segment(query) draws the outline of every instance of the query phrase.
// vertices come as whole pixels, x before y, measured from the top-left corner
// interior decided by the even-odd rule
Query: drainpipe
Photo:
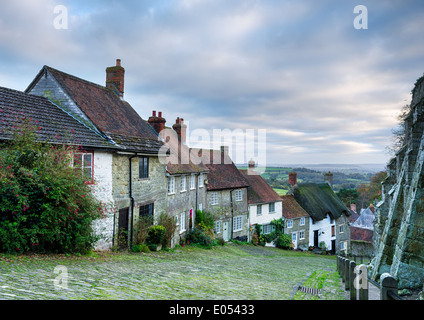
[[[196,207],[194,214],[194,218],[192,222],[192,230],[194,227],[195,223],[195,219],[198,208],[198,191],[199,183],[198,179],[199,181],[200,173],[198,177],[195,176],[195,181],[196,179],[195,183],[196,189],[196,200],[195,205],[196,203],[195,209]]]
[[[231,239],[233,239],[233,228],[234,230],[233,226],[234,220],[233,221],[234,215],[234,209],[233,198],[232,194],[234,190],[235,189],[231,189],[230,192],[231,209],[231,219],[232,217],[231,222]]]
[[[131,215],[130,237],[130,244],[132,247],[133,237],[133,231],[134,211],[134,203],[135,201],[132,192],[132,159],[138,156],[135,154],[129,157],[129,195],[130,199]]]

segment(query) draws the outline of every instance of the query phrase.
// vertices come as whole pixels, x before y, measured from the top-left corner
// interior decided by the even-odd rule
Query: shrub
[[[86,181],[85,176],[81,171],[81,166],[69,166],[76,152],[81,152],[78,148],[43,144],[36,142],[36,128],[27,120],[14,134],[13,140],[1,147],[0,156],[0,252],[15,253],[20,253],[29,251],[41,253],[51,252],[60,253],[85,253],[92,249],[93,244],[99,239],[94,234],[92,226],[94,221],[102,216],[103,209],[101,203],[93,196],[91,188],[92,181]]]
[[[136,244],[141,244],[145,243],[145,242],[148,237],[149,233],[149,229],[152,227],[153,223],[153,217],[151,216],[140,216],[137,227],[136,240]]]
[[[153,226],[149,229],[148,236],[146,240],[146,242],[152,244],[157,244],[155,245],[161,244],[165,235],[166,230],[164,226],[160,225],[157,225]]]
[[[132,246],[131,251],[135,253],[141,252],[146,253],[150,252],[150,250],[148,246],[149,245],[147,245],[143,243],[144,244],[139,244]]]
[[[278,248],[287,249],[291,249],[292,247],[292,242],[291,235],[287,234],[281,234],[276,240],[276,245]]]
[[[162,242],[162,246],[165,247],[169,247],[171,243],[171,240],[174,235],[176,228],[177,228],[175,219],[171,216],[165,213],[163,213],[159,216],[158,223],[158,224],[164,226],[166,231]]]
[[[188,244],[195,243],[207,248],[211,248],[213,244],[213,238],[209,235],[205,233],[205,231],[198,228],[192,228],[194,229],[187,231],[185,239]]]

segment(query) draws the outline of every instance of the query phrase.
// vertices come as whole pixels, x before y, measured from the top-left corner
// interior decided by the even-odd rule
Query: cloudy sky
[[[162,111],[168,125],[172,125],[177,117],[183,117],[189,124],[189,138],[194,145],[213,129],[224,130],[237,137],[249,136],[252,130],[259,142],[259,133],[266,129],[266,160],[268,164],[355,163],[386,163],[391,156],[386,149],[391,143],[392,129],[397,125],[396,117],[403,105],[410,103],[412,85],[424,72],[424,4],[422,0],[361,1],[315,0],[242,0],[121,1],[61,0],[17,0],[0,2],[0,86],[24,91],[44,64],[104,86],[106,67],[115,65],[115,59],[120,58],[125,69],[125,98],[145,120],[153,110]],[[367,8],[367,29],[355,29],[354,20],[364,24],[354,9],[359,4]],[[62,19],[64,11],[57,11],[61,4],[67,11],[67,27]]]

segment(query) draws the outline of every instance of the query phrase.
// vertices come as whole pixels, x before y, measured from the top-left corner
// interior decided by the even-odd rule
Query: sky
[[[346,164],[369,163],[385,164],[393,156],[388,151],[401,107],[410,103],[413,84],[424,72],[424,4],[422,0],[361,1],[315,0],[256,0],[176,0],[172,1],[54,0],[0,0],[0,86],[24,91],[44,64],[98,84],[105,85],[105,69],[119,58],[125,70],[125,98],[146,121],[153,111],[162,111],[169,127],[181,116],[188,125],[188,143],[193,147],[230,143],[224,138],[233,138],[230,147],[239,154],[236,163],[247,162],[251,157],[263,164],[310,164],[329,163]],[[359,4],[367,9],[354,12]]]

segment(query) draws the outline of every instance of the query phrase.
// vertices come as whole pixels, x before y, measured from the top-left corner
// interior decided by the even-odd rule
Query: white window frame
[[[75,152],[73,164],[75,166],[76,157],[81,156],[81,163],[76,164],[81,168],[82,176],[90,179],[87,181],[93,181],[94,173],[94,153],[88,152],[77,152],[76,154]],[[90,165],[86,165],[86,159],[84,158],[89,157],[87,156],[91,157]],[[90,177],[87,176],[85,172],[87,171],[85,170],[89,170],[90,174],[89,173]]]
[[[242,190],[236,190],[235,193],[235,200],[238,201],[242,201],[243,199],[243,194]]]
[[[241,215],[233,217],[233,232],[235,232],[242,231],[243,229],[243,217],[244,216]]]
[[[186,176],[184,175],[183,174],[180,178],[180,192],[185,192],[187,191],[186,186]]]
[[[179,233],[181,234],[181,233],[186,231],[186,213],[184,212],[183,211],[180,215],[180,222],[179,227],[180,225],[180,229]]]
[[[175,194],[175,178],[174,176],[170,176],[169,178],[168,176],[168,194]]]
[[[261,216],[262,214],[262,206],[263,205],[259,204],[257,206],[257,216]]]
[[[194,190],[195,188],[195,174],[192,174],[190,177],[190,190]]]
[[[274,231],[275,231],[275,226],[271,224],[263,224],[262,227],[262,233],[264,234],[268,234]]]
[[[304,230],[300,230],[299,233],[299,240],[304,240],[305,238],[305,231]]]
[[[301,217],[303,218],[300,218],[300,223],[299,224],[300,226],[304,226],[305,224],[305,217]]]
[[[221,220],[217,221],[215,221],[214,233],[215,232],[217,234],[221,233]]]
[[[290,219],[288,220],[287,221],[287,228],[292,228],[293,226],[293,221],[294,220]]]
[[[200,173],[198,177],[198,184],[199,188],[200,188],[204,187],[204,183],[203,179],[204,181],[203,177],[203,173]]]
[[[219,203],[218,196],[218,192],[214,191],[216,192],[211,192],[211,205],[217,205]]]
[[[343,224],[339,226],[339,233],[344,233],[344,225]]]
[[[339,245],[340,246],[340,250],[344,250],[342,251],[346,250],[346,248],[345,241],[341,241]]]
[[[271,203],[269,203],[269,209],[268,213],[273,213],[277,212],[275,210],[275,202]]]

